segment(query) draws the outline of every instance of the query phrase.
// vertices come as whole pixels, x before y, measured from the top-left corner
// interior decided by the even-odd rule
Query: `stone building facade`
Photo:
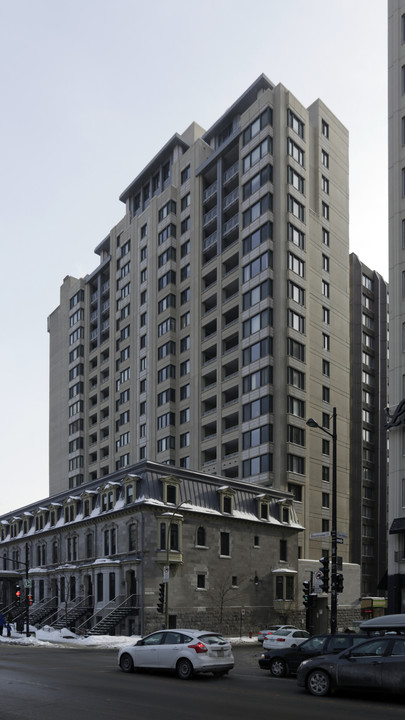
[[[301,530],[290,494],[264,487],[145,461],[99,480],[87,483],[74,491],[66,491],[0,517],[0,609],[16,619],[26,617],[25,599],[31,595],[30,624],[68,626],[79,632],[122,634],[144,634],[167,624],[172,627],[189,626],[216,628],[227,634],[254,632],[264,625],[281,621],[304,624],[304,614],[298,584],[298,535]],[[163,612],[158,612],[159,588],[164,581],[165,589]],[[16,585],[22,589],[21,604],[16,605]]]

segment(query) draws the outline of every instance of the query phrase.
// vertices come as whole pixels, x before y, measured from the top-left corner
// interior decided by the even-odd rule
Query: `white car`
[[[263,642],[263,649],[273,650],[279,648],[283,648],[294,647],[299,645],[310,636],[309,632],[303,630],[293,629],[281,629],[267,636]]]
[[[267,629],[259,631],[257,639],[261,644],[269,634],[272,634],[277,631],[283,629],[299,629],[294,626],[290,625],[274,625],[269,627],[269,629]]]
[[[195,673],[212,673],[217,676],[224,675],[235,666],[231,643],[218,633],[192,629],[174,629],[157,631],[141,639],[134,646],[127,646],[119,651],[118,658],[118,663],[123,672],[131,672],[135,669],[142,668],[174,670],[179,678],[188,679]]]

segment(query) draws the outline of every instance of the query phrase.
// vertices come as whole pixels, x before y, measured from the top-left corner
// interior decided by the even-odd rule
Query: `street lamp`
[[[313,418],[309,418],[306,424],[312,428],[318,428],[331,437],[333,442],[332,469],[332,520],[331,543],[332,548],[331,567],[331,609],[330,628],[333,635],[337,630],[337,435],[336,424],[337,414],[335,406],[332,413],[332,432],[318,424]]]
[[[173,520],[176,514],[182,505],[191,501],[189,500],[183,500],[178,504],[172,512],[164,513],[164,515],[170,515],[170,520],[168,524],[167,530],[166,547],[166,576],[164,576],[164,581],[166,585],[165,602],[165,628],[168,629],[169,609],[169,590],[170,568],[169,556],[171,543],[171,527],[173,523]]]

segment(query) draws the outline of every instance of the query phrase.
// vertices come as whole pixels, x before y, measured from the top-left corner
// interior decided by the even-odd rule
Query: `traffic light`
[[[16,604],[18,605],[20,604],[21,594],[21,590],[19,585],[17,585],[16,588]]]
[[[160,614],[164,612],[165,592],[165,583],[160,583],[158,597],[157,610]]]
[[[33,602],[32,597],[31,595],[28,595],[28,602],[30,606],[31,606]]]
[[[322,592],[327,593],[329,592],[329,556],[325,556],[320,559],[320,562],[322,567],[322,571],[321,586]]]
[[[343,574],[339,573],[338,573],[336,576],[336,592],[339,593],[343,593],[344,588],[343,579],[344,581]]]
[[[304,606],[308,608],[310,603],[310,585],[309,581],[304,581],[303,584],[303,602]]]

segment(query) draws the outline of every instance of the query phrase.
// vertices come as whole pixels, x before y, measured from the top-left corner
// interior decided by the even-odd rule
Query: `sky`
[[[175,132],[182,133],[193,120],[207,130],[262,72],[275,84],[282,83],[306,107],[320,97],[350,132],[350,250],[388,281],[387,114],[387,9],[385,0],[209,0],[150,0],[0,0],[0,246],[2,263],[0,297],[2,340],[0,358],[0,515],[48,496],[49,339],[46,320],[59,303],[59,290],[65,276],[83,277],[97,268],[99,258],[93,250],[125,214],[119,195]]]

